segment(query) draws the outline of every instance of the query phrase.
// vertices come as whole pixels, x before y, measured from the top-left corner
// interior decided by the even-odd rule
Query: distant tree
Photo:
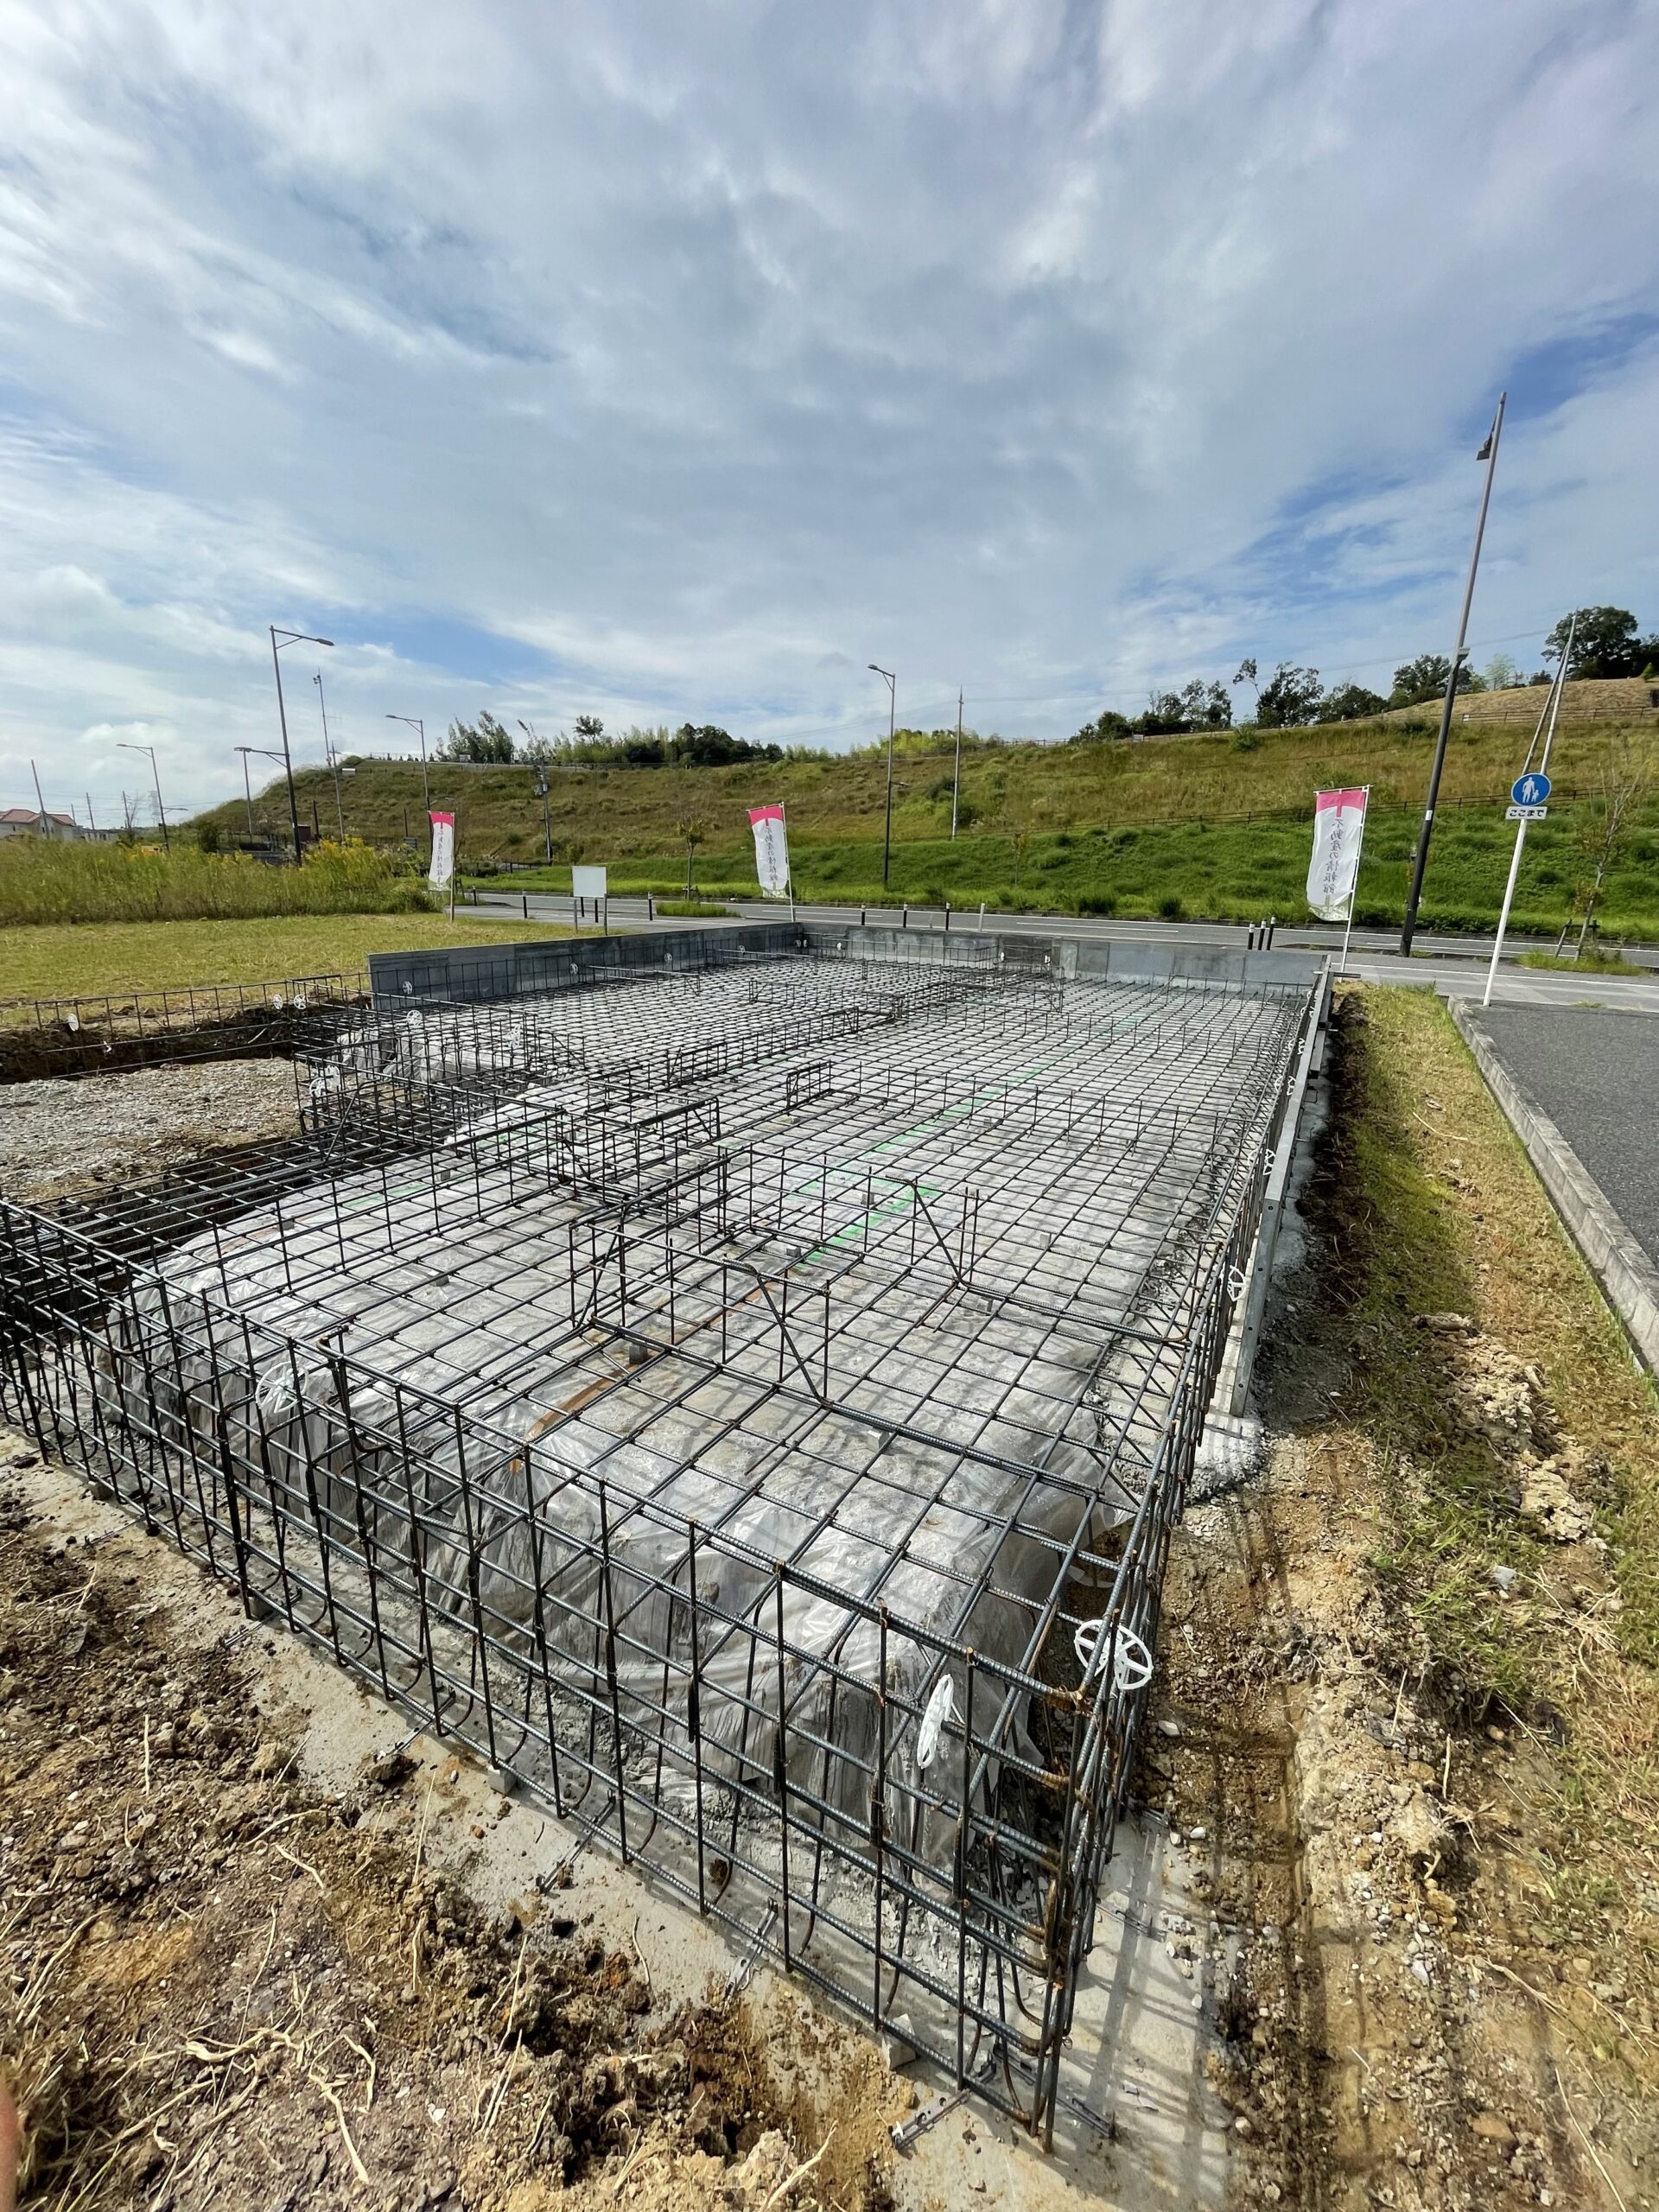
[[[1317,719],[1322,691],[1319,671],[1281,662],[1268,682],[1259,687],[1255,721],[1261,728],[1283,728],[1307,726]]]
[[[514,740],[501,722],[486,709],[480,712],[476,724],[468,725],[457,720],[450,723],[446,739],[440,749],[440,758],[482,765],[509,764],[515,757]]]
[[[694,726],[687,722],[676,733],[670,749],[673,759],[677,764],[696,767],[721,766],[747,760],[782,759],[781,748],[774,745],[756,744],[737,738],[716,725]]]
[[[1659,645],[1659,639],[1641,639],[1636,618],[1629,612],[1609,605],[1581,608],[1557,622],[1545,642],[1544,659],[1559,663],[1571,625],[1574,635],[1567,673],[1569,679],[1611,678],[1639,675],[1645,662]]]
[[[1111,729],[1106,728],[1109,717],[1103,715],[1097,727],[1104,735],[1133,734],[1149,735],[1186,734],[1198,730],[1227,728],[1234,720],[1229,692],[1217,683],[1194,678],[1179,690],[1150,693],[1146,709],[1131,721],[1124,722],[1122,716],[1110,716]]]
[[[1181,696],[1178,692],[1167,691],[1161,694],[1149,693],[1147,708],[1133,721],[1132,728],[1135,733],[1146,735],[1182,734],[1186,728]]]
[[[687,898],[693,895],[693,871],[695,851],[707,839],[708,830],[706,819],[697,815],[686,815],[679,818],[676,824],[677,833],[683,841],[686,849],[686,874],[684,888]]]
[[[1227,728],[1233,721],[1231,701],[1227,690],[1218,683],[1194,679],[1185,685],[1179,696],[1184,727],[1186,730]]]
[[[1451,665],[1444,655],[1425,653],[1395,669],[1389,705],[1395,708],[1420,704],[1444,696]],[[1476,689],[1476,680],[1465,664],[1459,667],[1456,690],[1460,693]]]
[[[1131,734],[1132,726],[1128,717],[1115,710],[1106,709],[1093,721],[1087,722],[1067,741],[1072,744],[1089,744],[1123,739]]]
[[[575,717],[574,728],[577,739],[597,740],[603,738],[604,726],[601,719],[592,715],[583,714]]]
[[[194,836],[199,849],[205,854],[214,855],[221,851],[221,835],[219,823],[211,817],[204,817],[194,824]]]
[[[1494,655],[1483,672],[1485,688],[1492,692],[1516,687],[1521,683],[1520,672],[1516,663],[1506,652],[1500,652]]]
[[[1387,703],[1382,696],[1355,683],[1350,682],[1328,690],[1319,702],[1317,720],[1323,722],[1337,722],[1369,717],[1383,712]]]
[[[1258,664],[1255,657],[1250,657],[1242,661],[1232,680],[1234,689],[1248,683],[1259,698]]]

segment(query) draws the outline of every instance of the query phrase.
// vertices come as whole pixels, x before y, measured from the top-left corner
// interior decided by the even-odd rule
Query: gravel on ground
[[[30,1081],[0,1086],[0,1193],[27,1204],[83,1194],[220,1147],[292,1135],[298,1127],[293,1064],[281,1059],[245,1059],[150,1068],[83,1078]]]

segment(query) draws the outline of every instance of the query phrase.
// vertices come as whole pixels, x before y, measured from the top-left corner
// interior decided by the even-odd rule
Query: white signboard
[[[781,804],[770,804],[750,810],[749,816],[755,845],[757,875],[763,895],[781,898],[789,895],[790,876],[785,810]]]
[[[607,869],[605,866],[577,865],[572,867],[572,895],[580,901],[598,903],[607,899]]]
[[[429,815],[431,852],[428,880],[434,889],[442,889],[449,885],[454,873],[454,818],[453,814],[434,812]]]
[[[1364,825],[1368,791],[1361,788],[1317,792],[1313,843],[1306,888],[1307,905],[1319,918],[1330,922],[1350,921]]]

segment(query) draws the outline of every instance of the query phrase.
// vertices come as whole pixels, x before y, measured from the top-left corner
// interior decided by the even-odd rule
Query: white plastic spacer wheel
[[[937,1755],[944,1726],[954,1715],[954,1690],[949,1674],[941,1676],[931,1696],[924,1713],[918,1733],[916,1753],[918,1767],[924,1770],[930,1766]]]
[[[1114,1683],[1119,1690],[1135,1691],[1141,1688],[1150,1680],[1153,1670],[1152,1656],[1144,1641],[1134,1632],[1122,1627],[1117,1630],[1114,1659]],[[1081,1622],[1074,1634],[1074,1649],[1085,1677],[1090,1674],[1099,1643],[1103,1623],[1096,1619]]]

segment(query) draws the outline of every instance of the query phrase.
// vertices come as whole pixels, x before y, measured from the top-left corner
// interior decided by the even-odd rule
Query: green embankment
[[[1374,810],[1358,903],[1362,918],[1385,924],[1400,913],[1434,728],[1425,715],[1302,730],[1228,733],[1090,746],[970,745],[962,766],[963,835],[950,842],[952,755],[922,741],[900,751],[895,778],[891,897],[1154,915],[1172,906],[1195,918],[1301,918],[1313,791],[1325,785],[1369,783]],[[886,769],[880,752],[708,770],[552,769],[545,823],[530,768],[432,766],[432,804],[458,811],[460,847],[468,863],[526,863],[541,858],[549,830],[558,865],[545,880],[566,891],[571,860],[608,862],[613,887],[683,892],[686,823],[702,833],[694,866],[697,893],[718,898],[755,892],[747,808],[780,799],[787,809],[797,886],[804,895],[878,900]],[[1514,835],[1502,811],[1525,739],[1515,728],[1472,720],[1454,728],[1426,898],[1426,920],[1446,928],[1488,925],[1497,914]],[[1517,926],[1558,927],[1584,866],[1573,831],[1608,750],[1610,726],[1573,699],[1572,686],[1554,761],[1558,795],[1549,822],[1532,834],[1520,887]],[[422,841],[423,798],[419,763],[369,760],[342,782],[346,830],[374,842]],[[1607,887],[1600,920],[1611,934],[1659,934],[1659,808],[1652,808]],[[337,823],[334,781],[318,770],[301,772],[302,812],[327,832]],[[280,831],[287,810],[279,786],[255,802],[255,828]],[[246,836],[247,810],[239,800],[213,811],[226,838]],[[1649,713],[1628,726],[1652,733],[1659,721]]]

